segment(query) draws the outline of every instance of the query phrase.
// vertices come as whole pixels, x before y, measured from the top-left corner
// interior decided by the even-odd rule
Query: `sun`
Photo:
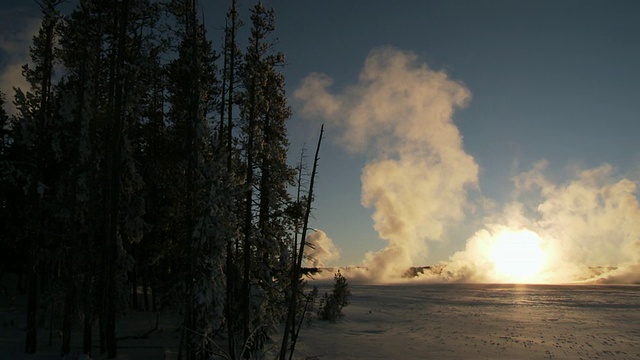
[[[498,276],[502,281],[522,283],[527,282],[538,282],[538,278],[546,260],[546,256],[541,247],[541,239],[539,235],[529,230],[524,229],[522,230],[504,230],[497,235],[489,253],[489,258],[493,265]]]

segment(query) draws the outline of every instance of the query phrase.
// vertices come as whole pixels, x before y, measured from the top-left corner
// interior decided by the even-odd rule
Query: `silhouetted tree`
[[[227,158],[226,167],[227,172],[232,177],[234,188],[238,188],[238,168],[234,162],[234,110],[238,102],[238,92],[236,84],[242,59],[241,54],[236,41],[237,33],[242,24],[239,18],[236,0],[232,1],[226,16],[225,33],[223,51],[223,62],[221,99],[219,107],[220,114],[219,137],[219,143],[224,146]],[[238,299],[240,292],[238,279],[239,275],[238,258],[240,236],[235,230],[234,233],[226,239],[226,251],[225,272],[226,278],[225,317],[227,325],[227,348],[232,359],[236,359],[235,348],[235,332],[239,325],[235,314],[239,314]],[[229,213],[232,217],[227,220],[233,223],[234,229],[238,228],[237,200],[238,194],[234,191],[234,199],[228,203]]]
[[[48,229],[51,225],[51,205],[54,201],[54,196],[57,162],[53,155],[52,143],[53,129],[53,106],[52,95],[54,72],[54,51],[56,32],[60,16],[57,7],[61,0],[47,0],[40,3],[42,18],[41,26],[38,33],[33,39],[33,44],[29,51],[32,65],[24,65],[23,74],[30,86],[26,93],[17,88],[15,101],[18,112],[14,138],[17,157],[13,160],[17,170],[15,181],[21,185],[24,184],[24,200],[25,220],[23,232],[28,255],[28,294],[27,327],[25,346],[25,353],[35,353],[37,349],[37,311],[39,307],[38,288],[40,271],[45,268],[43,263],[47,258],[43,253],[47,240]]]
[[[242,53],[237,41],[242,24],[235,0],[230,1],[220,59],[215,55],[198,12],[197,0],[174,0],[164,3],[147,0],[81,0],[66,18],[56,9],[62,0],[42,0],[42,26],[30,49],[31,61],[23,73],[31,88],[15,91],[16,115],[10,118],[1,107],[5,97],[0,93],[0,211],[3,257],[24,258],[28,284],[28,304],[25,352],[36,352],[38,311],[47,311],[50,340],[56,330],[62,334],[61,355],[69,354],[76,320],[82,319],[84,353],[91,357],[93,326],[98,323],[101,353],[112,359],[117,355],[116,321],[131,303],[138,310],[137,289],[141,285],[145,294],[144,308],[148,311],[146,292],[151,283],[153,297],[162,292],[163,303],[178,306],[184,315],[181,355],[191,360],[212,356],[212,338],[226,330],[228,353],[232,358],[257,352],[276,325],[283,322],[288,306],[296,248],[297,225],[301,216],[301,200],[292,201],[287,190],[295,173],[287,164],[288,142],[285,123],[291,115],[284,91],[284,78],[278,69],[284,65],[284,55],[274,50],[274,13],[259,1],[251,10],[251,25],[247,49]]]

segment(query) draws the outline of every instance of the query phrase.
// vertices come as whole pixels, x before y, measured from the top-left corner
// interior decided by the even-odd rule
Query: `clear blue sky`
[[[612,179],[627,178],[636,183],[640,178],[640,1],[458,1],[342,1],[266,1],[275,6],[278,43],[277,48],[285,53],[288,65],[283,71],[286,77],[288,94],[293,94],[307,75],[314,72],[324,73],[334,80],[331,90],[335,94],[356,83],[366,58],[373,49],[386,46],[417,55],[416,66],[426,63],[433,70],[446,72],[449,78],[462,83],[472,96],[465,107],[454,112],[453,120],[463,139],[463,148],[479,165],[478,186],[468,190],[468,204],[490,199],[498,209],[513,199],[513,176],[529,170],[540,160],[549,161],[545,173],[549,180],[559,184],[569,182],[575,168],[590,169],[606,163],[613,165]],[[379,250],[386,246],[373,228],[372,210],[361,205],[361,175],[363,167],[376,156],[370,153],[351,153],[336,141],[344,129],[334,125],[327,132],[321,155],[313,227],[323,229],[343,252],[336,264],[355,264],[361,261],[365,252]],[[3,1],[0,7],[0,66],[4,69],[19,57],[6,44],[18,42],[14,33],[25,29],[28,16],[38,16],[35,3],[19,1]],[[450,225],[441,241],[426,240],[429,250],[422,260],[424,264],[446,260],[455,252],[463,249],[467,238],[482,226],[483,220],[465,207],[465,217]],[[291,143],[291,163],[295,163],[302,144],[312,147],[316,140],[321,120],[301,116],[301,103],[291,98],[294,115],[289,124]],[[210,36],[217,46],[222,36],[220,30],[226,6],[223,1],[201,1]],[[253,2],[240,0],[244,19]]]

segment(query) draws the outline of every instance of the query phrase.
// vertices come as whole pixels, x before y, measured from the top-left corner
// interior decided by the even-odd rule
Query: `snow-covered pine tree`
[[[263,103],[263,110],[260,116],[260,135],[259,170],[260,174],[258,228],[259,234],[256,240],[257,256],[256,263],[258,269],[263,301],[260,305],[261,310],[258,314],[263,318],[258,321],[265,325],[259,334],[267,338],[270,324],[280,323],[286,310],[284,294],[289,282],[289,273],[292,258],[289,250],[291,246],[293,231],[292,220],[285,211],[291,200],[287,188],[293,183],[294,171],[287,163],[288,142],[285,123],[292,113],[287,105],[284,90],[284,78],[276,68],[284,65],[284,55],[280,53],[266,55],[264,65],[264,79],[261,83],[263,88],[260,92]]]
[[[135,155],[140,167],[140,171],[144,184],[143,190],[145,206],[144,220],[147,225],[141,243],[133,244],[132,251],[135,262],[130,281],[132,289],[132,305],[134,309],[143,309],[147,311],[156,311],[158,303],[157,294],[166,282],[167,268],[175,251],[172,233],[174,229],[174,212],[173,205],[178,199],[171,176],[173,171],[170,134],[165,118],[165,104],[166,78],[164,68],[159,56],[165,50],[164,41],[153,51],[155,60],[142,70],[147,83],[148,92],[145,96],[145,106],[142,121],[138,130]],[[137,287],[142,285],[143,293],[142,303],[138,302]],[[149,300],[149,290],[151,290],[151,300]]]
[[[133,156],[135,135],[142,118],[146,91],[144,71],[157,55],[152,52],[155,42],[153,29],[158,18],[158,7],[145,0],[111,1],[98,1],[82,0],[70,17],[64,31],[61,54],[66,72],[64,88],[60,88],[61,113],[68,125],[65,157],[74,168],[65,172],[68,182],[66,199],[76,199],[69,202],[69,212],[77,222],[75,255],[82,265],[94,261],[94,267],[85,266],[77,275],[82,278],[80,292],[85,300],[82,306],[85,320],[84,352],[90,351],[93,302],[99,306],[100,349],[113,359],[117,352],[115,329],[118,314],[128,303],[127,272],[132,268],[131,245],[141,239],[144,226],[142,219],[144,204],[141,194],[142,182]]]
[[[239,287],[240,270],[238,258],[240,237],[237,209],[237,201],[242,195],[239,191],[239,185],[236,179],[241,178],[237,164],[237,156],[234,158],[234,110],[237,106],[239,94],[237,85],[242,61],[242,55],[236,41],[237,33],[242,25],[237,9],[237,0],[232,0],[226,16],[225,31],[223,50],[223,59],[221,97],[219,108],[220,113],[219,136],[219,143],[226,149],[220,153],[226,153],[226,172],[232,177],[234,198],[227,203],[229,215],[228,221],[232,222],[235,230],[226,240],[226,255],[225,268],[226,282],[225,315],[227,329],[227,345],[228,353],[232,359],[236,359],[236,331],[241,328],[236,315],[240,312],[238,299],[241,291]]]
[[[82,247],[86,242],[85,236],[87,227],[85,210],[87,206],[86,197],[86,190],[82,187],[87,175],[84,169],[84,163],[80,160],[84,155],[87,140],[83,135],[81,119],[75,116],[74,111],[76,107],[72,83],[63,79],[56,87],[55,95],[58,123],[56,134],[52,144],[56,158],[61,164],[59,171],[60,179],[54,190],[56,195],[55,211],[55,217],[59,224],[58,238],[56,249],[60,249],[57,254],[59,277],[56,281],[57,292],[52,294],[47,302],[50,306],[55,306],[58,302],[63,303],[63,311],[61,328],[62,332],[61,354],[69,354],[70,348],[72,323],[78,306],[78,295],[82,289],[77,286],[83,279],[82,275],[84,268],[81,264],[87,257],[82,251]]]
[[[274,13],[260,2],[251,9],[251,33],[241,74],[244,91],[241,106],[244,157],[246,164],[244,212],[243,273],[243,297],[242,322],[244,326],[243,339],[249,351],[261,348],[264,340],[275,325],[281,322],[285,311],[284,290],[288,284],[287,273],[291,261],[287,251],[291,241],[291,226],[284,210],[290,199],[286,189],[293,179],[293,172],[286,163],[287,142],[285,122],[291,114],[284,96],[284,79],[275,69],[284,64],[284,55],[273,51]]]
[[[116,311],[128,305],[127,273],[133,267],[133,260],[130,254],[131,244],[141,240],[144,228],[142,217],[144,210],[144,202],[141,190],[143,184],[134,158],[133,135],[142,120],[145,107],[144,100],[148,90],[142,69],[148,68],[149,64],[155,61],[153,49],[156,45],[154,28],[158,18],[158,6],[151,4],[149,0],[98,1],[112,21],[106,29],[107,55],[109,66],[106,118],[109,128],[104,131],[107,151],[105,158],[105,202],[107,210],[105,214],[105,247],[104,256],[106,268],[104,286],[105,294],[101,316],[101,332],[105,334],[108,358],[116,357],[116,340],[115,333]],[[107,321],[103,327],[102,319]]]
[[[68,335],[71,329],[68,310],[79,309],[83,319],[83,353],[89,355],[92,347],[92,332],[98,300],[97,275],[95,259],[99,259],[98,254],[103,242],[100,238],[104,226],[101,216],[105,210],[102,206],[104,183],[100,167],[103,162],[106,150],[103,139],[104,113],[100,109],[105,103],[105,89],[102,85],[106,81],[105,56],[102,51],[103,39],[106,25],[104,18],[91,1],[83,1],[67,18],[62,30],[60,55],[65,74],[58,92],[60,107],[60,114],[66,129],[63,144],[66,149],[64,161],[66,165],[63,174],[65,185],[59,191],[65,191],[64,198],[68,208],[68,218],[65,227],[68,231],[68,243],[73,251],[66,257],[65,272],[73,275],[66,278],[67,290],[76,294],[75,299],[68,294],[65,306],[62,353],[68,352],[70,347],[70,339]]]
[[[178,28],[176,33],[179,43],[177,49],[178,57],[168,65],[168,86],[170,107],[169,116],[175,141],[176,166],[180,173],[175,182],[182,199],[180,206],[182,219],[181,252],[178,286],[183,289],[182,299],[184,317],[180,356],[184,353],[186,359],[202,359],[210,356],[212,335],[222,327],[225,292],[224,272],[225,246],[235,227],[235,222],[229,220],[233,193],[229,188],[232,179],[228,174],[224,152],[217,151],[224,148],[218,141],[214,142],[209,117],[218,105],[219,93],[215,63],[216,57],[206,36],[204,26],[198,21],[197,0],[175,0],[170,3],[170,8],[175,17]]]

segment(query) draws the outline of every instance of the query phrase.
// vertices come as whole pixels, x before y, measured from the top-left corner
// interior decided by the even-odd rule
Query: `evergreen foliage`
[[[339,272],[334,275],[334,285],[331,294],[325,293],[321,299],[318,308],[318,318],[322,320],[327,320],[332,323],[334,323],[345,315],[342,312],[343,307],[349,305],[349,297],[352,295],[346,279]]]
[[[18,112],[11,117],[4,111],[5,95],[0,93],[0,219],[2,269],[27,276],[28,307],[25,352],[37,353],[37,331],[43,326],[62,335],[61,355],[66,357],[73,343],[72,329],[81,327],[83,352],[90,356],[94,347],[92,330],[97,324],[101,357],[117,357],[116,324],[126,311],[155,311],[161,308],[183,314],[180,358],[209,359],[215,351],[212,342],[227,343],[226,355],[234,359],[260,353],[266,341],[294,308],[300,320],[309,301],[304,294],[295,300],[303,285],[299,275],[301,220],[312,198],[298,194],[294,202],[288,191],[297,173],[287,164],[288,141],[285,122],[292,116],[284,91],[285,81],[278,69],[284,65],[284,55],[274,49],[275,18],[273,11],[259,2],[250,11],[250,27],[244,35],[236,2],[231,0],[220,54],[206,35],[197,0],[173,0],[166,2],[147,0],[78,0],[69,15],[57,10],[62,0],[41,0],[42,25],[30,48],[31,63],[22,69],[30,88],[17,90],[12,99]],[[238,39],[247,34],[246,49],[242,51]],[[49,319],[38,325],[37,318]]]

